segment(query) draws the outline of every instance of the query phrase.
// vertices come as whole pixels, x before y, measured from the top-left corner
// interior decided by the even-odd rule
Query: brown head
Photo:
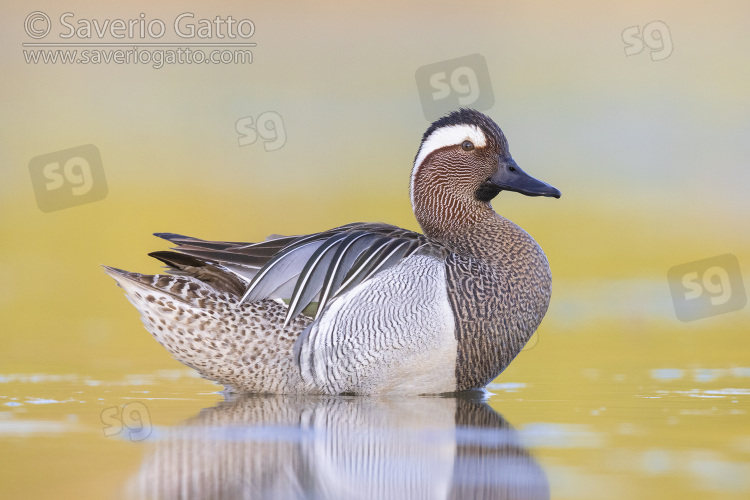
[[[495,122],[484,114],[471,109],[460,109],[434,122],[425,133],[415,160],[411,180],[411,193],[412,207],[419,223],[426,235],[439,239],[463,233],[489,217],[496,217],[489,202],[503,190],[518,192],[530,196],[549,196],[559,198],[561,191],[528,175],[520,169],[511,156],[506,138]]]

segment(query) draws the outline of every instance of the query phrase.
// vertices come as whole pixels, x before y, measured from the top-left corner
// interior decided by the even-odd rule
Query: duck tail
[[[287,307],[270,299],[240,304],[239,299],[244,291],[244,284],[230,279],[228,275],[197,259],[172,252],[157,252],[154,256],[174,269],[178,275],[143,275],[103,265],[105,270],[125,291],[127,297],[140,313],[145,327],[177,360],[199,372],[201,376],[222,384],[231,392],[293,393],[302,390],[303,383],[293,364],[292,349],[298,336],[311,320],[303,315],[284,328]]]

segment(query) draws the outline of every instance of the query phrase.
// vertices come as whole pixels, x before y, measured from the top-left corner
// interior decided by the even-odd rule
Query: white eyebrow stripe
[[[485,135],[477,125],[459,124],[441,128],[436,130],[422,143],[413,167],[410,188],[412,200],[412,206],[414,206],[414,180],[418,171],[426,157],[433,152],[444,147],[457,145],[462,143],[466,140],[470,140],[477,147],[485,147],[488,143]]]
[[[486,136],[477,125],[460,124],[447,127],[441,128],[433,132],[422,144],[415,162],[415,167],[419,167],[424,160],[428,155],[436,150],[444,147],[457,145],[469,139],[477,147],[486,147]]]

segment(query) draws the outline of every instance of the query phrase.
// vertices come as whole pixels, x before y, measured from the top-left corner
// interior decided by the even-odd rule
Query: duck
[[[508,142],[501,129],[488,115],[463,107],[434,121],[423,135],[411,170],[410,191],[412,209],[422,233],[383,223],[352,223],[317,233],[293,236],[273,235],[258,243],[203,240],[172,233],[154,233],[176,246],[148,254],[166,265],[165,274],[147,275],[104,266],[140,314],[147,331],[176,359],[204,377],[223,385],[227,393],[350,395],[404,394],[411,395],[454,393],[482,388],[497,377],[519,353],[545,317],[551,297],[551,271],[546,255],[534,239],[522,228],[495,212],[490,202],[504,190],[525,195],[560,198],[560,190],[523,172],[510,154]]]

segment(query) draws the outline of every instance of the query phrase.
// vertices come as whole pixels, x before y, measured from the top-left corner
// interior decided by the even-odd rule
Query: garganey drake
[[[225,385],[230,392],[340,394],[437,394],[484,387],[507,367],[538,327],[547,310],[551,293],[551,274],[545,254],[528,233],[493,210],[490,201],[503,190],[534,196],[560,197],[559,190],[524,173],[511,157],[506,138],[493,120],[476,110],[460,109],[434,122],[423,135],[411,174],[411,203],[424,235],[382,223],[354,223],[315,234],[300,236],[274,236],[259,244],[207,241],[170,233],[156,234],[178,246],[149,254],[167,265],[169,274],[151,276],[105,267],[141,314],[147,330],[179,361],[198,371],[202,376]]]

